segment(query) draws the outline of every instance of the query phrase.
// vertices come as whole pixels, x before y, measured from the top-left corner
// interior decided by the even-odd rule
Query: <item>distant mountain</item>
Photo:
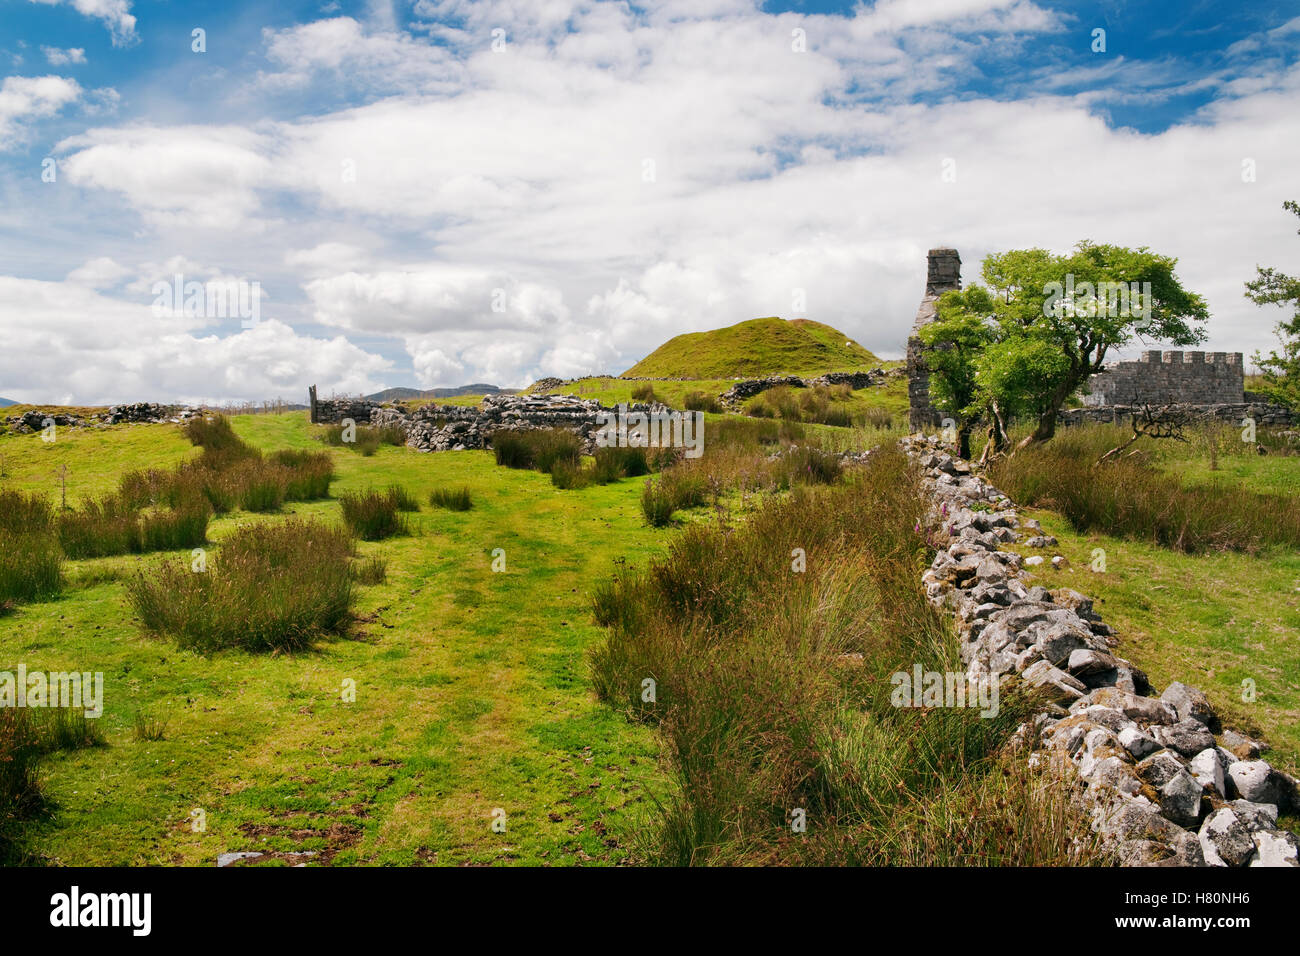
[[[394,401],[427,398],[442,398],[466,395],[483,395],[497,393],[513,394],[519,391],[515,389],[502,389],[490,384],[477,383],[456,387],[446,387],[423,390],[406,387],[393,387],[364,397],[373,401]]]
[[[19,404],[18,402],[4,398],[0,398],[0,407],[7,407]]]
[[[623,374],[629,376],[699,379],[748,378],[782,374],[812,375],[835,371],[853,371],[877,367],[881,362],[875,355],[832,327],[807,319],[784,320],[776,316],[749,320],[729,327],[680,335],[671,339]]]

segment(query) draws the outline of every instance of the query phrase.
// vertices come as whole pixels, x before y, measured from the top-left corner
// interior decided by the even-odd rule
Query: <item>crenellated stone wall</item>
[[[1114,363],[1090,379],[1084,401],[1086,406],[1190,404],[1202,405],[1223,404],[1241,404],[1244,400],[1244,366],[1242,353],[1152,350],[1144,352],[1138,361]]]

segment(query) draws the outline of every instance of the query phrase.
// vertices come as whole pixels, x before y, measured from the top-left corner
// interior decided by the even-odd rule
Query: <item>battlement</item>
[[[1188,351],[1190,352],[1149,350],[1144,351],[1136,363],[1117,363],[1117,365],[1152,364],[1172,364],[1197,365],[1206,364],[1243,366],[1243,353]]]
[[[1244,401],[1244,362],[1243,353],[1147,350],[1135,361],[1114,363],[1090,380],[1084,403],[1088,406],[1102,406],[1160,404],[1234,404]]]

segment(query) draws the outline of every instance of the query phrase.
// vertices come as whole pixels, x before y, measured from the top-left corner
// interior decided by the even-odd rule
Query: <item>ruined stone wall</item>
[[[1091,599],[1067,586],[1065,555],[1024,557],[1008,545],[1030,550],[1055,549],[1058,543],[964,461],[953,457],[935,437],[913,436],[901,444],[923,472],[922,484],[933,505],[925,521],[938,540],[936,556],[922,578],[930,602],[953,612],[969,679],[1005,681],[1013,674],[1042,693],[1043,710],[1021,726],[1013,738],[1027,750],[1030,765],[1068,764],[1085,787],[1081,810],[1119,863],[1132,866],[1163,865],[1232,867],[1300,865],[1300,838],[1279,825],[1279,815],[1300,812],[1300,782],[1260,758],[1268,746],[1223,724],[1204,693],[1180,682],[1170,683],[1159,696],[1142,670],[1119,655],[1120,637],[1102,621]]]
[[[1116,363],[1089,380],[1089,394],[1084,397],[1085,405],[1094,406],[1186,403],[1200,405],[1241,403],[1244,399],[1244,367],[1242,353],[1187,351],[1145,351],[1139,361]]]
[[[1254,419],[1257,426],[1288,426],[1296,423],[1297,417],[1286,407],[1261,402],[1255,403],[1236,402],[1219,404],[1172,403],[1172,409],[1199,419],[1237,424],[1247,417]],[[1105,423],[1126,424],[1133,416],[1143,414],[1144,405],[1108,405],[1062,410],[1057,421],[1064,426],[1089,423]],[[1151,407],[1164,407],[1167,403],[1153,403]]]
[[[915,430],[939,426],[942,417],[929,401],[929,372],[924,361],[922,344],[916,333],[925,325],[937,318],[936,304],[939,296],[948,291],[960,290],[960,257],[956,249],[936,248],[929,251],[927,261],[927,278],[925,292],[915,319],[907,350],[907,372],[909,383],[910,427]]]

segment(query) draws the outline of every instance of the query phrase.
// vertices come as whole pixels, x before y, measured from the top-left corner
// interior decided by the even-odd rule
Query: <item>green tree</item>
[[[1257,389],[1276,401],[1300,412],[1300,278],[1289,276],[1274,269],[1257,266],[1257,276],[1255,280],[1247,282],[1245,295],[1256,304],[1294,305],[1295,313],[1290,319],[1279,322],[1275,329],[1282,346],[1281,354],[1272,350],[1266,358],[1256,351],[1251,360],[1262,370],[1263,382]],[[1300,217],[1300,204],[1294,201],[1285,201],[1283,208]]]
[[[930,396],[935,407],[953,418],[956,423],[959,454],[964,458],[970,458],[970,433],[984,405],[977,380],[977,359],[994,340],[996,330],[991,321],[995,305],[985,288],[973,286],[965,290],[945,292],[936,304],[937,319],[919,329],[918,336],[926,349],[926,364],[930,371]]]
[[[983,388],[1000,399],[1008,413],[1031,414],[1037,418],[1035,430],[1021,445],[1050,439],[1055,433],[1059,409],[1070,396],[1085,386],[1090,377],[1103,369],[1108,353],[1142,335],[1180,345],[1203,343],[1209,312],[1201,296],[1184,289],[1174,272],[1177,259],[1153,253],[1145,247],[1132,249],[1084,240],[1067,256],[1040,249],[1014,250],[985,258],[981,272],[991,291],[999,328],[995,346],[987,349],[978,366]]]

